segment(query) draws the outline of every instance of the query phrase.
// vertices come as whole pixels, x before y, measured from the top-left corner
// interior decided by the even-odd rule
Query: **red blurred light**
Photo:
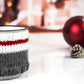
[[[79,26],[76,24],[75,23],[72,27],[71,32],[74,33],[78,33],[79,31]]]
[[[84,21],[83,23],[83,29],[84,27]]]

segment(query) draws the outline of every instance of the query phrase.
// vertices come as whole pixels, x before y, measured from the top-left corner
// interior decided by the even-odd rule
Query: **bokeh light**
[[[4,17],[3,16],[2,12],[1,14],[0,12],[0,18]]]
[[[12,5],[12,2],[8,2],[7,5],[9,7],[13,6]]]
[[[10,22],[7,21],[5,24],[6,25],[8,25]]]

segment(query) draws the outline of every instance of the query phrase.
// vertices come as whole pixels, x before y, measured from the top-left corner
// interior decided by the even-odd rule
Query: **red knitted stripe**
[[[26,39],[21,40],[9,41],[2,41],[4,42],[0,41],[0,45],[4,46],[8,45],[12,45],[24,43],[28,42],[29,39],[28,38]]]

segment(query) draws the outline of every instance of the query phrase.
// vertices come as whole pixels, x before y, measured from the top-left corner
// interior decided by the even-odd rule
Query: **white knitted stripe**
[[[21,30],[23,31],[19,30],[21,31],[12,31],[4,32],[0,32],[0,41],[13,41],[23,39],[21,40],[28,38],[29,38],[29,34],[28,30]]]
[[[0,44],[0,53],[10,53],[14,52],[23,51],[28,49],[28,43],[29,42],[25,43],[15,45],[5,46],[1,46]]]

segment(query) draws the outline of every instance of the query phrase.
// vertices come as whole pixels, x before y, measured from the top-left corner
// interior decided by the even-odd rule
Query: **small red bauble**
[[[63,29],[63,34],[64,38],[69,45],[74,46],[76,44],[80,44],[83,48],[84,46],[84,17],[82,16],[77,16],[73,17],[67,21]]]

